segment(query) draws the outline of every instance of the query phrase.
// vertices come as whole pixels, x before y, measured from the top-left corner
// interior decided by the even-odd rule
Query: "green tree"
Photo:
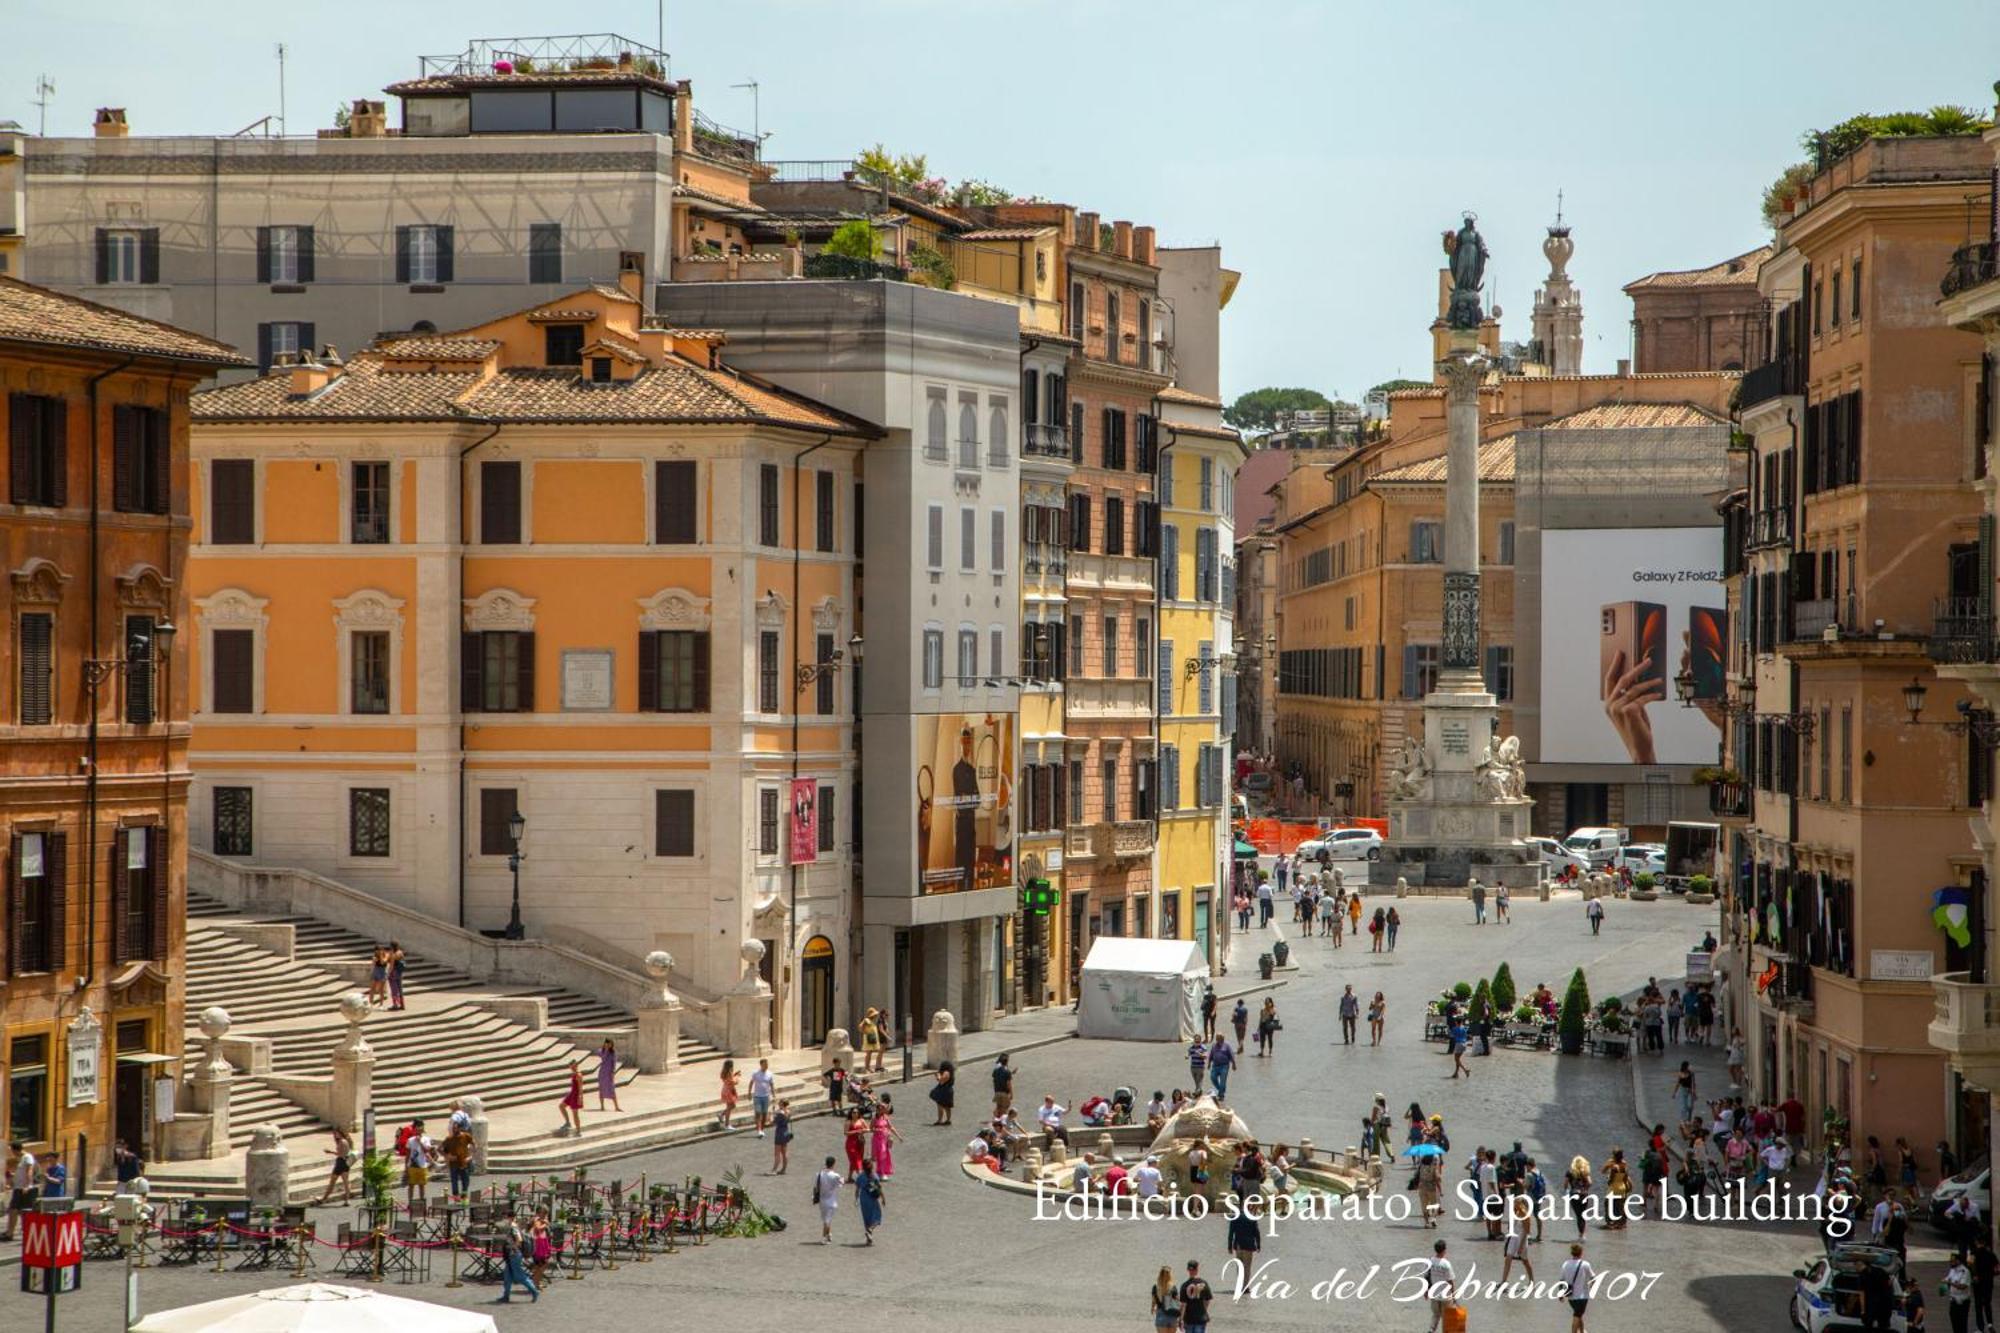
[[[1509,964],[1503,961],[1499,966],[1492,980],[1491,987],[1493,1002],[1497,1010],[1503,1014],[1511,1013],[1515,1006],[1517,996],[1516,987]]]
[[[1224,420],[1238,430],[1267,431],[1274,429],[1278,412],[1331,408],[1331,401],[1323,394],[1313,389],[1268,387],[1247,392],[1239,396],[1223,413]]]
[[[854,163],[857,174],[893,190],[909,194],[929,176],[927,156],[922,154],[894,154],[879,142],[873,147],[863,150],[855,156]]]
[[[1474,1023],[1490,1021],[1493,1015],[1494,1001],[1492,992],[1487,980],[1481,979],[1474,990],[1469,1007],[1469,1018]]]
[[[1578,967],[1573,973],[1561,1006],[1559,1018],[1559,1035],[1564,1053],[1574,1053],[1581,1049],[1591,1004],[1589,992],[1582,969]]]
[[[876,260],[881,252],[881,242],[870,224],[863,219],[853,219],[844,223],[833,232],[823,248],[826,253],[859,260]]]

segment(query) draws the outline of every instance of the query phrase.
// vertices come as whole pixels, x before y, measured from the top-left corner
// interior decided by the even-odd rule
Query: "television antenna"
[[[753,137],[761,144],[765,137],[761,131],[760,100],[760,84],[756,79],[730,86],[733,90],[747,89],[752,93],[753,107]]]
[[[279,136],[284,137],[286,129],[285,105],[286,101],[285,74],[287,47],[285,43],[280,42],[275,45],[275,52],[278,68],[278,76],[280,107],[277,118]]]
[[[38,137],[46,137],[46,112],[50,96],[56,91],[56,87],[45,73],[38,75],[35,88],[36,96],[33,103],[39,107]]]

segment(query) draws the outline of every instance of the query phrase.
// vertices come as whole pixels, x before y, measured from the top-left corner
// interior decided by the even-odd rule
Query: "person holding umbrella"
[[[1436,1144],[1427,1142],[1413,1145],[1404,1154],[1416,1163],[1416,1181],[1424,1228],[1433,1230],[1437,1225],[1436,1217],[1442,1210],[1442,1161],[1445,1151]]]

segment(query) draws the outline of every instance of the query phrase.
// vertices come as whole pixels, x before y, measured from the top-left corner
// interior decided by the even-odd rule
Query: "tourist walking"
[[[503,1273],[503,1291],[497,1303],[511,1303],[513,1288],[518,1285],[525,1289],[534,1303],[539,1301],[539,1286],[526,1270],[523,1255],[525,1240],[517,1221],[509,1220],[502,1241]]]
[[[1217,1038],[1209,1052],[1208,1074],[1218,1102],[1226,1101],[1229,1076],[1236,1061],[1236,1055],[1226,1038]]]
[[[862,1170],[855,1175],[853,1183],[864,1232],[864,1244],[872,1246],[874,1231],[881,1226],[883,1219],[883,1197],[882,1177],[869,1164],[864,1164]]]
[[[1363,913],[1363,906],[1359,891],[1349,896],[1348,902],[1349,924],[1352,932],[1358,934],[1360,930],[1360,924]]]
[[[1263,1001],[1257,1025],[1257,1033],[1261,1056],[1269,1056],[1274,1054],[1276,1035],[1282,1028],[1274,998],[1267,996]]]
[[[1318,906],[1319,930],[1322,938],[1331,938],[1336,949],[1341,946],[1341,933],[1338,928],[1342,915],[1341,904],[1334,894],[1326,894],[1321,897]]]
[[[563,1128],[566,1133],[581,1134],[581,1112],[583,1105],[583,1083],[580,1060],[573,1058],[569,1063],[569,1088],[559,1104],[564,1120]]]
[[[719,1109],[716,1122],[720,1129],[727,1131],[733,1128],[733,1115],[739,1099],[738,1090],[739,1077],[733,1059],[725,1059],[720,1070],[719,1081]]]
[[[1205,985],[1200,1004],[1200,1011],[1204,1037],[1211,1041],[1215,1039],[1216,1031],[1217,998],[1212,985]]]
[[[1450,1078],[1457,1079],[1462,1075],[1469,1079],[1472,1072],[1464,1059],[1468,1042],[1468,1033],[1463,1016],[1453,1015],[1448,1030],[1448,1049],[1454,1063]]]
[[[538,1287],[544,1282],[547,1269],[555,1254],[548,1210],[546,1206],[538,1206],[535,1212],[527,1237],[527,1257],[530,1267],[530,1273]]]
[[[1190,1073],[1190,1085],[1193,1095],[1198,1097],[1201,1093],[1204,1083],[1208,1060],[1208,1049],[1204,1041],[1199,1037],[1188,1047],[1187,1056]]]
[[[1261,880],[1257,887],[1257,903],[1259,915],[1258,926],[1267,926],[1271,920],[1273,909],[1273,890],[1270,880]],[[1278,887],[1283,888],[1285,875],[1283,859],[1278,862]]]
[[[1241,1272],[1247,1275],[1254,1271],[1257,1261],[1256,1257],[1261,1248],[1261,1230],[1257,1217],[1246,1211],[1240,1211],[1227,1222],[1227,1250],[1240,1266]]]
[[[1453,1292],[1455,1284],[1455,1271],[1447,1257],[1448,1243],[1440,1237],[1433,1245],[1433,1256],[1428,1265],[1425,1280],[1431,1315],[1429,1333],[1440,1333],[1448,1309],[1456,1304]]]
[[[406,954],[398,942],[390,940],[387,953],[387,977],[390,1006],[391,1010],[400,1011],[405,1008],[404,995],[404,974]]]
[[[1235,1037],[1235,1046],[1239,1051],[1249,1044],[1247,1039],[1249,1019],[1249,1011],[1246,1001],[1239,997],[1232,1012],[1231,1021]]]
[[[1584,1257],[1584,1245],[1575,1241],[1570,1247],[1570,1258],[1562,1265],[1560,1293],[1567,1299],[1571,1312],[1570,1333],[1585,1333],[1584,1317],[1596,1276],[1595,1270]]]
[[[1395,951],[1401,920],[1399,910],[1393,906],[1387,909],[1385,920],[1385,931],[1387,951],[1391,952]]]
[[[884,1019],[879,1010],[872,1006],[865,1011],[859,1027],[862,1042],[863,1060],[863,1069],[867,1071],[880,1071],[882,1067],[884,1041],[883,1027]]]
[[[1745,1083],[1745,1046],[1740,1029],[1732,1028],[1726,1049],[1726,1061],[1731,1084],[1740,1087]]]
[[[1586,1210],[1592,1186],[1591,1168],[1587,1158],[1579,1154],[1573,1158],[1562,1180],[1567,1204],[1576,1224],[1578,1240],[1584,1238],[1586,1227]]]
[[[1512,1268],[1517,1262],[1522,1266],[1527,1280],[1532,1283],[1535,1278],[1528,1247],[1531,1225],[1528,1218],[1532,1208],[1523,1194],[1514,1193],[1506,1196],[1503,1250],[1503,1267],[1500,1281],[1504,1286],[1510,1277]]]
[[[1015,1072],[1010,1063],[1009,1053],[1002,1052],[997,1056],[991,1075],[993,1094],[993,1113],[995,1119],[1003,1118],[1012,1107],[1014,1091]]]
[[[346,1129],[337,1126],[332,1129],[333,1147],[326,1151],[333,1159],[330,1177],[322,1194],[316,1202],[320,1205],[328,1204],[335,1186],[341,1187],[343,1205],[351,1200],[352,1139]],[[122,1159],[120,1165],[120,1180],[124,1180]]]
[[[936,1111],[933,1126],[951,1125],[955,1098],[955,1066],[950,1060],[941,1062],[936,1070],[934,1084],[928,1095],[933,1102]]]
[[[1961,1251],[1954,1253],[1943,1282],[1942,1290],[1948,1301],[1948,1312],[1952,1333],[1969,1333],[1972,1296],[1972,1277],[1964,1253]]]
[[[427,1201],[427,1188],[434,1146],[424,1131],[425,1122],[420,1118],[411,1123],[407,1135],[401,1136],[405,1162],[406,1204],[413,1206],[419,1201]]]
[[[1343,1044],[1355,1044],[1359,1012],[1359,1002],[1351,985],[1346,985],[1339,1001],[1339,1015]]]
[[[890,1097],[885,1093],[877,1102],[871,1127],[870,1148],[875,1173],[884,1180],[894,1176],[892,1142],[901,1142],[902,1136],[893,1124],[893,1107]]]
[[[774,1078],[770,1070],[768,1058],[759,1059],[759,1067],[749,1075],[748,1085],[752,1100],[754,1125],[757,1137],[764,1138],[769,1119],[774,1089]]]
[[[1693,1123],[1696,1100],[1696,1078],[1689,1061],[1683,1061],[1674,1077],[1673,1092],[1678,1109],[1683,1132]]]
[[[1371,1046],[1377,1046],[1381,1044],[1384,1033],[1386,1002],[1383,992],[1377,991],[1369,1004],[1367,1014],[1371,1035]]]
[[[618,1100],[617,1081],[618,1059],[612,1039],[606,1036],[598,1051],[598,1064],[596,1072],[598,1111],[605,1111],[607,1101],[612,1109],[623,1111]]]
[[[811,1196],[813,1204],[817,1207],[822,1224],[822,1244],[831,1244],[831,1227],[838,1205],[840,1192],[844,1183],[839,1173],[835,1168],[836,1159],[830,1155],[825,1158],[822,1171],[816,1175]]]
[[[1180,1323],[1181,1311],[1177,1288],[1173,1281],[1171,1269],[1163,1265],[1157,1275],[1149,1296],[1150,1308],[1153,1326],[1157,1329],[1177,1329]]]
[[[1600,932],[1604,916],[1604,908],[1601,899],[1594,898],[1587,904],[1586,913],[1592,935],[1597,936]]]
[[[1485,887],[1474,878],[1471,885],[1471,898],[1474,914],[1474,924],[1486,924],[1486,906],[1487,896]]]
[[[1503,883],[1496,887],[1495,894],[1496,922],[1501,923],[1510,923],[1510,891],[1507,885]]]
[[[792,1136],[790,1103],[788,1099],[780,1099],[777,1103],[772,1123],[773,1156],[771,1174],[778,1175],[785,1174],[788,1167],[788,1152]]]
[[[1213,1294],[1209,1284],[1199,1276],[1199,1262],[1190,1260],[1186,1265],[1187,1278],[1181,1285],[1179,1292],[1181,1308],[1181,1327],[1184,1333],[1205,1333],[1209,1319],[1209,1307]]]
[[[1678,1045],[1680,1041],[1680,1029],[1683,1013],[1683,1001],[1679,988],[1672,988],[1669,993],[1664,1009],[1667,1038],[1669,1044]]]

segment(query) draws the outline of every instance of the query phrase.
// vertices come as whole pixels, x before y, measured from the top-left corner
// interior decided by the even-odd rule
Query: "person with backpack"
[[[532,1301],[538,1303],[539,1287],[527,1272],[524,1261],[524,1238],[518,1222],[509,1219],[502,1237],[503,1271],[503,1292],[497,1303],[511,1303],[513,1288],[518,1284],[527,1291]]]

